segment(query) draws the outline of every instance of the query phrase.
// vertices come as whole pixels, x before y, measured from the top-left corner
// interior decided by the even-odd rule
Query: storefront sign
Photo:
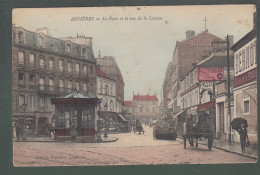
[[[208,68],[198,68],[197,75],[198,82],[199,81],[216,81],[223,80],[223,68],[221,67],[210,67]]]
[[[234,88],[239,87],[237,86],[241,86],[256,80],[257,78],[257,70],[256,68],[254,69],[249,71],[238,76],[234,77]]]
[[[257,67],[256,47],[256,38],[255,38],[249,42],[242,47],[234,53],[234,62],[235,76],[237,76],[249,71]]]

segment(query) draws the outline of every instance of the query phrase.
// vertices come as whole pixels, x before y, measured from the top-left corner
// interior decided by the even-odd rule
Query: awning
[[[175,118],[175,119],[181,114],[184,112],[185,112],[185,110],[181,110],[181,111],[174,115],[173,118]]]
[[[117,115],[124,121],[127,121],[125,117],[124,117],[120,114]]]
[[[206,109],[213,108],[215,105],[215,101],[209,101],[211,102],[202,103],[204,104],[199,104],[197,107],[197,111],[202,111]]]

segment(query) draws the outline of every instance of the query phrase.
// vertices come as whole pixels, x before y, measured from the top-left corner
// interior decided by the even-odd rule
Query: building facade
[[[90,97],[96,97],[96,63],[91,45],[79,44],[74,43],[68,40],[67,41],[52,37],[48,33],[48,29],[44,28],[40,29],[35,32],[29,31],[21,27],[14,27],[13,28],[12,53],[12,72],[13,76],[12,85],[12,102],[13,116],[14,120],[19,120],[19,118],[24,117],[30,119],[28,123],[28,133],[39,135],[46,135],[48,132],[47,127],[50,123],[50,118],[54,111],[54,105],[51,104],[51,99],[60,96],[68,94],[74,91],[79,91]],[[90,38],[86,38],[90,44],[91,42]]]
[[[117,64],[114,58],[112,57],[105,56],[103,57],[96,58],[97,62],[97,65],[101,71],[102,71],[106,74],[111,78],[116,81],[115,90],[116,88],[116,108],[119,113],[121,113],[123,108],[124,96],[124,82],[123,77],[121,73],[120,69]]]
[[[258,132],[257,125],[257,35],[256,28],[255,28],[247,34],[236,43],[232,47],[231,49],[234,50],[234,83],[234,117],[241,117],[247,120],[248,124],[248,129],[247,127],[249,139],[251,143],[257,143],[257,130]],[[236,140],[239,141],[239,136],[236,131]]]
[[[174,108],[172,109],[175,114],[179,111],[178,107],[174,105],[178,99],[177,96],[180,86],[178,82],[197,64],[203,60],[207,57],[212,53],[212,41],[224,41],[220,38],[211,34],[206,31],[196,35],[194,31],[186,31],[186,39],[180,42],[177,40],[176,44],[171,62],[170,62],[166,71],[165,78],[163,86],[163,95],[164,107],[166,111],[170,102],[170,107]]]
[[[135,95],[133,96],[132,109],[132,114],[134,119],[138,119],[148,124],[150,120],[159,118],[158,117],[158,98],[154,95]]]

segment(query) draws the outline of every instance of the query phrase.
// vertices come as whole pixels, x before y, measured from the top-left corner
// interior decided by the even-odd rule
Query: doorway
[[[48,122],[47,118],[43,117],[40,117],[38,120],[38,135],[40,136],[44,136],[48,135],[48,131],[47,126],[48,128]]]

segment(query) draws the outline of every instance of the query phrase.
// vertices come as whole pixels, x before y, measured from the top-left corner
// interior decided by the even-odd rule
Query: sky
[[[121,71],[125,84],[125,100],[132,100],[133,93],[137,94],[150,95],[156,94],[159,99],[161,99],[162,93],[162,87],[167,66],[171,60],[176,43],[185,39],[187,30],[194,30],[197,35],[205,30],[205,17],[207,18],[206,27],[210,33],[224,39],[227,34],[234,36],[234,43],[239,40],[253,28],[253,13],[256,8],[252,5],[196,5],[190,6],[130,7],[96,7],[64,8],[26,8],[13,10],[13,24],[18,27],[22,27],[30,31],[36,31],[37,28],[47,27],[51,36],[58,38],[63,38],[69,36],[84,35],[93,38],[93,50],[96,58],[101,50],[101,57],[106,56],[110,56],[114,57]],[[74,20],[74,17],[84,17],[84,20]]]

